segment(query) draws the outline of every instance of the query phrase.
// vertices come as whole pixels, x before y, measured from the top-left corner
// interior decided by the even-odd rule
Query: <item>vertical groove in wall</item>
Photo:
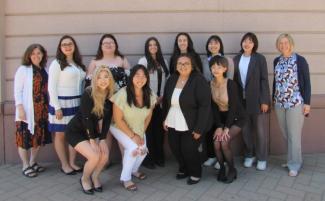
[[[0,164],[3,164],[5,161],[5,151],[4,147],[5,143],[4,120],[4,105],[3,100],[5,80],[4,77],[4,56],[5,42],[4,38],[5,32],[5,2],[4,0],[0,0]]]

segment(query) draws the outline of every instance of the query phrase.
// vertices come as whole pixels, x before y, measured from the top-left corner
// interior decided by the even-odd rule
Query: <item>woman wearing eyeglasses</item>
[[[57,48],[56,59],[51,64],[49,68],[49,73],[48,88],[50,100],[49,109],[49,130],[54,133],[54,146],[61,163],[61,171],[67,175],[72,175],[77,173],[75,172],[82,172],[82,168],[75,164],[76,151],[69,145],[69,155],[66,154],[66,145],[64,132],[66,128],[66,126],[76,113],[78,110],[80,103],[80,98],[83,91],[83,83],[86,75],[85,70],[78,47],[74,39],[70,35],[66,35],[61,38]]]
[[[201,176],[201,163],[199,149],[202,145],[201,144],[202,135],[207,131],[209,117],[211,106],[211,92],[207,82],[201,73],[197,72],[197,68],[190,54],[181,54],[176,61],[176,72],[172,75],[171,75],[166,84],[163,97],[163,110],[164,128],[168,133],[168,138],[171,150],[177,160],[179,167],[178,173],[176,175],[176,179],[181,179],[189,177],[187,181],[188,185],[199,183]]]

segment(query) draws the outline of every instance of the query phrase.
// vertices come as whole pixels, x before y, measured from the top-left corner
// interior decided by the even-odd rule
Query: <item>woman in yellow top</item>
[[[113,103],[113,118],[114,122],[110,129],[110,130],[113,135],[124,148],[123,160],[122,161],[123,166],[120,179],[125,189],[132,191],[138,190],[132,179],[132,175],[141,180],[145,179],[146,175],[138,171],[139,168],[147,153],[147,149],[145,139],[145,131],[151,119],[153,108],[157,98],[151,90],[149,86],[149,74],[146,68],[142,65],[135,65],[131,71],[128,83],[126,87],[120,89],[111,99]]]

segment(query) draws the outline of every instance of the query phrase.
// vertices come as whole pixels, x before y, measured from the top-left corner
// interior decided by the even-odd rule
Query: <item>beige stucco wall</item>
[[[313,95],[325,94],[325,70],[324,66],[325,60],[325,0],[312,0],[307,2],[303,0],[276,0],[268,1],[252,0],[248,1],[232,0],[163,0],[159,1],[135,0],[111,0],[107,1],[99,0],[41,0],[30,0],[26,1],[12,0],[5,0],[5,6],[5,70],[2,80],[4,91],[3,99],[6,103],[5,108],[6,115],[4,120],[10,125],[6,128],[7,136],[13,132],[13,76],[20,63],[20,58],[27,46],[35,42],[43,44],[49,52],[50,60],[54,57],[58,40],[64,34],[70,34],[75,37],[83,55],[85,64],[88,65],[96,51],[99,39],[102,33],[113,33],[117,38],[121,50],[133,65],[143,55],[144,41],[150,36],[156,36],[160,41],[164,52],[168,58],[171,53],[175,35],[182,31],[189,32],[193,39],[196,50],[205,58],[205,43],[210,34],[219,34],[224,41],[225,51],[228,56],[232,56],[238,52],[240,48],[239,42],[243,34],[248,31],[255,32],[259,39],[259,51],[267,57],[270,79],[272,75],[272,62],[277,53],[274,44],[276,37],[283,32],[288,32],[292,34],[296,43],[296,51],[306,57],[310,65]],[[6,138],[6,142],[13,143],[12,135]],[[6,152],[14,154],[8,158],[15,156],[14,147]]]
[[[4,39],[5,27],[4,22],[5,24],[5,2],[4,0],[0,0],[0,163],[1,165],[4,161],[4,132],[3,128],[4,124],[3,117],[3,94],[5,82],[4,75],[3,70],[4,72],[4,46],[5,41]]]

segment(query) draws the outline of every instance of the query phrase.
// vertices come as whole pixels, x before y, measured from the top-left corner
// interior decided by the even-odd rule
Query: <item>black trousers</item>
[[[214,125],[213,125],[210,130],[206,133],[205,138],[205,143],[207,155],[208,158],[214,158],[216,157],[214,147],[214,143],[213,136],[216,129]]]
[[[200,144],[200,140],[195,140],[191,132],[187,131],[184,132],[178,131],[172,128],[168,128],[168,139],[171,150],[173,154],[176,158],[179,164],[179,172],[181,172],[189,175],[190,176],[196,177],[200,178],[201,176],[202,171],[201,164],[199,149]]]
[[[157,162],[164,163],[165,160],[164,155],[164,151],[163,147],[164,143],[164,134],[163,123],[162,110],[160,107],[160,105],[156,105],[156,106],[153,111],[152,117],[148,127],[146,131],[146,141],[149,153],[147,155],[144,161],[143,162],[144,164],[153,163]]]

